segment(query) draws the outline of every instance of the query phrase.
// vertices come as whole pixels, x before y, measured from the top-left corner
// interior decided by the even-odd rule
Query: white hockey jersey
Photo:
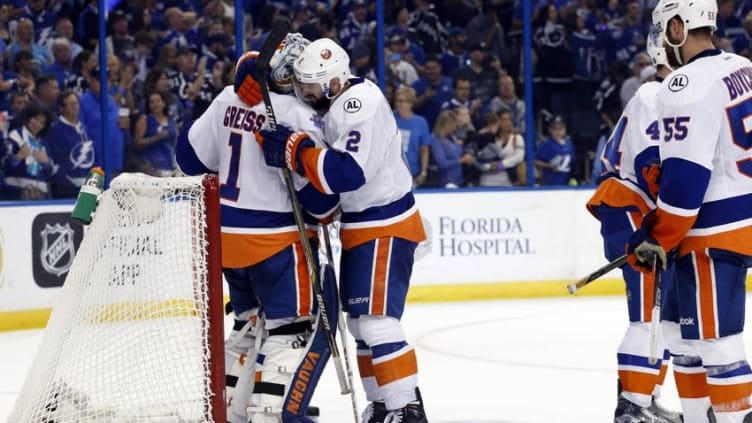
[[[187,173],[216,172],[220,182],[223,267],[239,268],[258,263],[293,243],[299,239],[288,194],[280,170],[266,165],[262,151],[255,139],[254,132],[268,125],[264,103],[249,108],[234,92],[232,86],[227,86],[214,100],[201,117],[194,122],[188,133],[187,142],[190,148],[178,148],[177,160],[182,170]],[[320,142],[322,135],[320,120],[314,110],[298,101],[293,96],[270,93],[272,103],[278,123],[302,129],[316,142]],[[195,166],[195,158],[206,168]],[[302,186],[304,182],[297,180],[296,187]],[[195,169],[190,172],[186,168]]]
[[[379,88],[372,81],[361,79],[350,79],[351,86],[333,101],[324,119],[324,141],[329,148],[303,150],[301,157],[306,175],[317,189],[324,193],[340,193],[340,203],[342,211],[340,236],[346,249],[370,240],[386,236],[395,236],[417,242],[425,240],[425,234],[412,191],[412,178],[402,152],[402,141],[391,108]]]
[[[606,175],[587,205],[588,209],[597,217],[597,209],[602,206],[614,208],[635,208],[644,214],[655,208],[654,198],[651,197],[649,183],[644,173],[650,165],[660,163],[659,154],[660,131],[658,125],[656,104],[657,96],[661,83],[656,81],[643,83],[627,104],[608,141],[600,157]]]
[[[660,154],[662,162],[661,187],[657,204],[656,221],[650,234],[666,249],[679,247],[679,255],[706,248],[716,248],[752,255],[752,149],[752,79],[752,63],[744,57],[714,49],[702,52],[686,65],[670,74],[660,88],[657,106],[661,135]]]

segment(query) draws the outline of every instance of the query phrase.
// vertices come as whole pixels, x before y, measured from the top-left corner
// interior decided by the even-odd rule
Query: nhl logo
[[[59,276],[69,271],[75,256],[74,232],[68,223],[61,225],[57,223],[53,225],[46,224],[44,229],[40,234],[42,241],[42,247],[40,253],[41,264],[46,272]]]
[[[327,60],[331,58],[332,54],[332,53],[329,49],[325,49],[320,52],[321,59]]]
[[[687,76],[683,74],[677,74],[672,77],[668,82],[668,88],[673,92],[677,92],[683,89],[688,85],[689,81]]]

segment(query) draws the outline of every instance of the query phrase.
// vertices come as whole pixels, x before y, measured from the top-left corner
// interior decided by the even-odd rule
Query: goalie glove
[[[239,58],[236,64],[234,84],[234,91],[245,104],[251,107],[256,105],[262,102],[262,96],[259,83],[256,79],[257,60],[259,55],[258,51],[249,51]]]
[[[302,150],[314,146],[313,142],[308,135],[302,132],[293,131],[292,129],[282,125],[278,125],[276,131],[266,130],[261,130],[256,133],[256,140],[262,147],[266,164],[269,166],[281,168],[287,167],[292,171],[304,176],[304,171],[300,157]]]

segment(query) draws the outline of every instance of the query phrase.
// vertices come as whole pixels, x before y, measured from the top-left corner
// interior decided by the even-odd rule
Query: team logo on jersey
[[[360,100],[356,98],[352,98],[345,101],[343,107],[345,112],[352,113],[358,112],[361,109],[362,105]]]
[[[320,52],[321,59],[327,60],[331,58],[332,54],[332,53],[329,49],[325,49]]]
[[[668,82],[669,89],[673,92],[677,92],[687,87],[689,82],[687,76],[683,74],[677,74],[671,78]]]
[[[83,228],[79,225],[71,226],[68,213],[43,213],[35,216],[32,227],[33,276],[37,285],[44,288],[62,286],[66,276],[73,262],[77,248],[83,237]]]

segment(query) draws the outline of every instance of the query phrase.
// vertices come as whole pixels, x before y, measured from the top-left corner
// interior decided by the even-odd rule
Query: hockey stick
[[[614,260],[599,268],[585,277],[573,283],[567,284],[567,289],[570,294],[575,294],[578,290],[612,270],[621,266],[626,263],[626,255],[622,255]]]
[[[353,382],[354,378],[353,373],[348,346],[346,330],[341,304],[338,308],[338,326],[340,333],[343,346],[343,354],[350,390],[351,403],[354,417],[356,423],[360,420]],[[331,245],[330,236],[328,230],[328,225],[324,224],[323,227],[325,250],[328,261],[331,266],[334,266],[333,252]]]
[[[331,357],[334,362],[342,394],[347,394],[351,390],[348,384],[336,340],[333,335],[328,313],[319,279],[318,268],[314,260],[314,254],[308,237],[302,212],[294,187],[290,170],[286,167],[282,169],[285,183],[293,210],[294,217],[303,249],[312,288],[317,304],[326,339],[331,351]],[[270,130],[276,130],[277,123],[272,104],[270,98],[267,77],[269,69],[269,63],[275,51],[280,43],[291,29],[290,23],[285,20],[279,20],[274,23],[266,40],[261,49],[257,62],[256,77],[264,102]]]
[[[662,298],[662,292],[661,288],[662,282],[663,266],[660,259],[657,255],[654,262],[654,291],[653,304],[651,316],[651,321],[649,335],[649,355],[648,362],[652,365],[656,364],[658,360],[658,341],[660,334],[660,322],[661,318],[660,314]]]

